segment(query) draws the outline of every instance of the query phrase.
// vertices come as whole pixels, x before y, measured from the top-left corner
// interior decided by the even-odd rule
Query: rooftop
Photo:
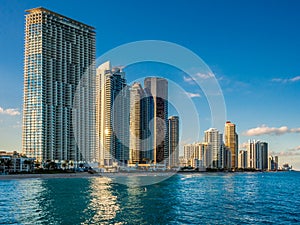
[[[61,18],[62,19],[67,20],[69,22],[79,25],[88,27],[90,29],[95,30],[95,28],[86,24],[83,23],[70,18],[65,16],[52,11],[42,7],[36,7],[38,8],[34,8],[26,10],[25,11],[25,12],[32,13],[46,12],[54,15]]]

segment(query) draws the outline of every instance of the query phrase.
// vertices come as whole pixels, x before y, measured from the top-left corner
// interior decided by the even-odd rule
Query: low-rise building
[[[35,158],[29,158],[22,154],[15,151],[11,152],[4,151],[0,151],[0,174],[14,173],[25,172],[32,172],[34,168],[34,164]]]

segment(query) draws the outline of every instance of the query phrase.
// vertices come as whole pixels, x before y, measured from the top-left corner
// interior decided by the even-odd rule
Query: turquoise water
[[[148,186],[146,191],[141,187],[128,187],[120,184],[116,184],[105,178],[78,178],[56,179],[32,179],[0,181],[0,224],[300,224],[300,172],[279,172],[277,173],[238,173],[230,174],[220,173],[187,175],[178,174],[163,182]],[[139,182],[138,177],[133,177],[134,182]]]

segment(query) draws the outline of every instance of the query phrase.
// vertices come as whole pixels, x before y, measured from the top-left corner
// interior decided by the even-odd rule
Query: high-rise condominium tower
[[[247,163],[247,153],[249,153],[245,150],[240,150],[238,156],[238,168],[242,168],[243,169],[248,168]]]
[[[119,68],[111,68],[110,62],[105,62],[97,68],[96,81],[96,148],[98,153],[100,166],[110,166],[115,162],[121,165],[126,164],[129,158],[129,98],[129,91],[126,84],[125,73]]]
[[[247,167],[250,168],[260,170],[267,170],[268,168],[268,143],[254,140],[249,140],[247,144]]]
[[[219,131],[218,130],[214,128],[210,128],[209,130],[205,131],[205,136],[204,141],[209,144],[206,166],[209,168],[224,168],[224,149],[222,137],[223,135],[219,133]]]
[[[150,122],[153,117],[153,104],[152,97],[148,95],[142,87],[141,84],[136,82],[131,86],[130,91],[130,155],[129,159],[130,163],[150,163],[153,159],[153,146],[151,132]]]
[[[77,162],[82,161],[93,161],[95,158],[93,132],[94,116],[92,108],[93,106],[93,91],[92,86],[93,82],[95,54],[95,35],[94,28],[46,9],[42,8],[26,10],[25,45],[24,84],[23,128],[22,141],[22,146],[24,153],[30,157],[35,157],[38,161],[55,160],[73,160]],[[75,93],[79,93],[75,99]],[[73,112],[75,107],[76,113]]]
[[[129,159],[130,163],[139,163],[141,160],[141,151],[143,150],[142,129],[142,119],[143,121],[142,112],[143,108],[142,101],[143,97],[144,99],[144,92],[142,87],[140,83],[135,83],[131,86],[130,91],[130,148]]]
[[[147,77],[144,82],[145,91],[151,95],[153,99],[153,131],[154,129],[153,136],[153,153],[154,163],[167,163],[167,161],[163,161],[168,159],[169,155],[168,142],[168,83],[166,79],[157,77]]]
[[[187,166],[206,168],[206,159],[208,151],[210,147],[207,143],[201,142],[197,143],[185,145],[184,146],[184,154],[183,159],[184,157],[185,162],[187,162]],[[208,167],[210,168],[211,163],[209,160]]]
[[[237,168],[238,166],[238,136],[236,132],[236,125],[232,123],[229,121],[227,121],[225,125],[225,146],[229,148],[231,152],[231,167],[233,168]]]
[[[168,133],[169,135],[169,163],[168,163],[170,167],[177,167],[179,163],[179,117],[177,116],[171,116],[168,121],[169,121],[168,127],[169,131]]]

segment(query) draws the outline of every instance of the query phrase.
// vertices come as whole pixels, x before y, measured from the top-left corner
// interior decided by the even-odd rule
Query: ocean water
[[[178,174],[162,182],[146,187],[130,187],[116,183],[106,178],[78,178],[56,179],[29,179],[0,181],[0,224],[300,224],[300,172],[277,172],[272,173],[214,173],[192,174]],[[132,177],[133,182],[139,182],[138,177]]]

